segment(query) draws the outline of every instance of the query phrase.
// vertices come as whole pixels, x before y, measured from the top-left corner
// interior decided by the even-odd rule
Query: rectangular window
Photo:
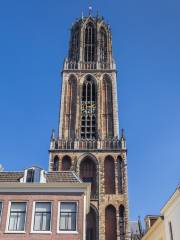
[[[59,230],[62,231],[76,231],[76,226],[77,208],[77,203],[75,202],[61,202],[60,205],[60,213]]]
[[[30,183],[34,182],[34,169],[28,169],[27,172],[26,182]]]
[[[26,202],[11,202],[10,212],[9,216],[9,220],[8,231],[24,231],[25,229],[25,223],[26,207]]]
[[[170,221],[169,223],[169,230],[170,236],[170,240],[173,240],[173,236],[172,225]]]
[[[50,231],[51,229],[51,202],[37,202],[35,203],[34,220],[33,231]]]
[[[2,202],[0,200],[0,222],[1,224],[2,211]]]

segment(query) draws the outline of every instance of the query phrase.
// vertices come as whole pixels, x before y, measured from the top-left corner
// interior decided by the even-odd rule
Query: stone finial
[[[92,6],[89,6],[89,16],[91,16],[92,12]]]
[[[55,131],[53,128],[52,130],[50,143],[50,147],[51,151],[53,149],[55,149]]]
[[[121,134],[121,139],[122,137],[125,141],[125,131],[122,127]]]
[[[122,149],[126,149],[126,140],[124,130],[123,128],[121,131],[121,147]]]
[[[56,130],[52,129],[51,138],[51,140],[55,140],[55,131]]]

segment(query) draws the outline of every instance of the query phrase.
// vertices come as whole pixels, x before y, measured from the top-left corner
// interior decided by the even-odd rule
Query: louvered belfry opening
[[[84,56],[84,61],[87,62],[95,62],[96,60],[96,31],[93,23],[89,22],[86,26],[85,31],[85,39]]]
[[[84,81],[82,89],[81,111],[81,138],[84,139],[96,139],[97,132],[97,128],[96,124],[97,122],[96,118],[97,112],[97,106],[96,101],[97,103],[96,91],[96,87],[95,80],[90,76],[92,75],[88,75]]]
[[[107,60],[108,55],[108,51],[107,49],[108,45],[107,40],[107,34],[104,28],[102,27],[101,26],[100,33],[100,62],[102,63],[106,63],[108,59]]]
[[[80,31],[79,26],[74,26],[76,27],[72,29],[71,34],[71,40],[69,52],[69,57],[70,61],[74,62],[78,62],[79,61],[80,45]]]
[[[105,212],[105,240],[117,240],[117,228],[116,211],[115,207],[111,205],[110,205],[106,207]]]
[[[90,209],[90,210],[87,216],[86,221],[86,240],[97,240],[97,219],[98,219],[97,215],[95,211],[91,206]]]
[[[94,161],[89,157],[87,157],[81,161],[80,166],[80,175],[81,179],[85,182],[90,182],[91,184],[91,197],[95,197],[97,194],[97,176],[96,178],[97,172],[96,165]]]

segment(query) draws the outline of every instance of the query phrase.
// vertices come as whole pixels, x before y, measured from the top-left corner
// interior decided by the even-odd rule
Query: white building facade
[[[148,225],[147,231],[143,237],[142,240],[180,240],[180,184],[176,189],[176,190],[172,195],[164,206],[161,210],[160,215],[156,220],[151,221],[151,224]],[[146,219],[150,219],[148,216]]]
[[[166,204],[161,211],[161,213],[164,217],[164,225],[166,240],[179,240],[180,238],[180,185],[179,185],[174,193]]]

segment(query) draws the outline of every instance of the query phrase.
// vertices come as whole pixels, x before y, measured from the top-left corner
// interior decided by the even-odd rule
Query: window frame
[[[56,154],[53,159],[53,171],[59,171],[59,162],[60,160],[58,156]],[[55,165],[55,163],[56,163],[56,164]]]
[[[45,234],[51,234],[52,232],[52,210],[53,202],[51,201],[46,200],[42,201],[44,200],[40,201],[40,200],[38,201],[33,201],[32,215],[31,222],[31,233],[42,234],[40,233]],[[44,230],[46,231],[40,230],[41,231],[35,230],[34,229],[35,217],[35,213],[36,203],[49,203],[51,204],[51,208],[49,209],[51,209],[50,220],[50,230]]]
[[[27,169],[26,177],[25,181],[27,182],[25,183],[34,183],[35,175],[35,169],[34,168],[31,168]],[[28,175],[30,174],[28,173],[29,171],[31,175],[30,178]],[[30,172],[30,171],[31,171],[32,172]],[[29,180],[30,180],[30,181],[29,182]]]
[[[170,240],[173,240],[174,239],[172,226],[172,222],[170,220],[168,223],[169,227],[168,225],[169,229],[169,232]]]
[[[5,233],[15,233],[22,234],[26,233],[26,227],[27,217],[27,213],[28,201],[20,201],[14,200],[16,201],[11,200],[13,201],[9,201],[8,205],[8,209],[6,222]],[[12,203],[24,203],[26,204],[25,211],[25,217],[24,226],[24,230],[20,231],[20,230],[15,231],[17,230],[9,230],[9,226],[10,216]]]
[[[79,213],[78,215],[79,211],[78,213],[79,206],[79,202],[77,201],[69,201],[63,200],[65,201],[59,201],[58,204],[58,209],[57,224],[57,233],[66,234],[79,234],[78,227],[78,221]],[[75,203],[76,205],[76,230],[60,230],[60,217],[61,203]]]
[[[2,219],[3,207],[3,200],[0,200],[0,202],[2,205],[1,204],[2,208],[1,206],[0,217],[0,225],[2,223]]]
[[[98,107],[97,109],[98,103],[98,89],[96,80],[92,75],[88,74],[85,78],[82,84],[81,91],[81,104],[80,109],[81,113],[80,134],[81,139],[86,140],[95,140],[97,139],[98,131],[98,123],[97,119],[98,115]]]

